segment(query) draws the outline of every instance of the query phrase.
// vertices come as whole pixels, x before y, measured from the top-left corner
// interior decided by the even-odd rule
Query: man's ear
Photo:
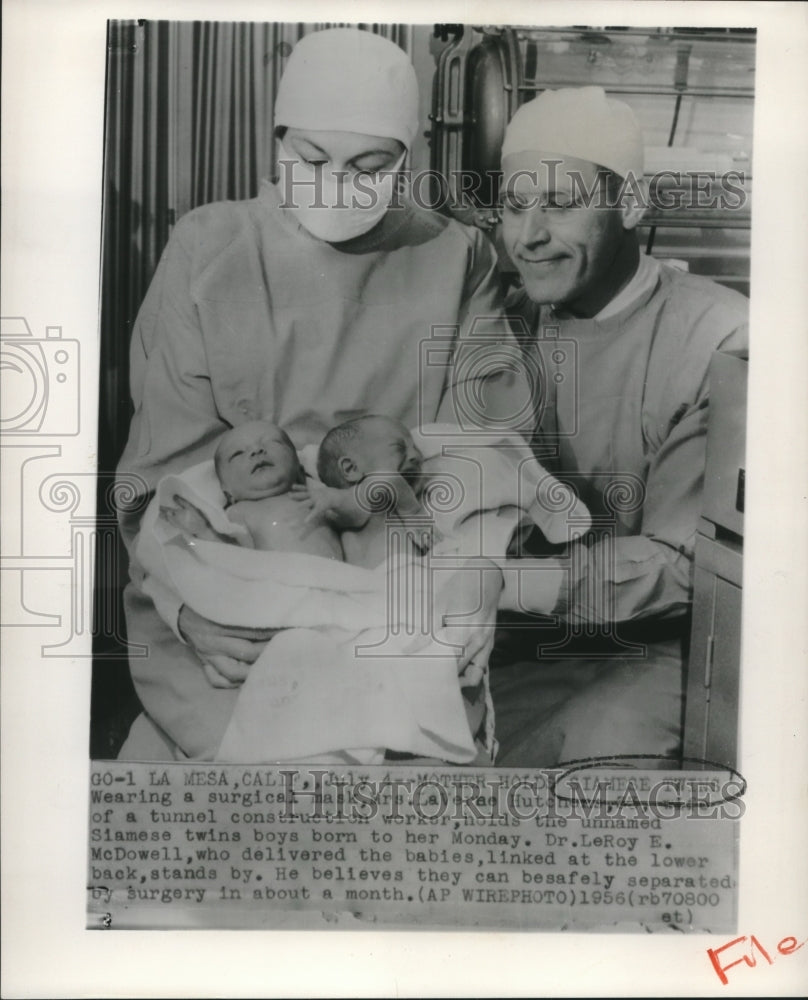
[[[631,174],[621,182],[619,198],[619,203],[622,215],[623,229],[632,230],[636,228],[642,219],[648,206],[648,191],[644,178],[638,178]]]
[[[338,461],[338,465],[343,478],[348,484],[355,484],[361,480],[362,476],[355,461],[350,456],[341,456]]]

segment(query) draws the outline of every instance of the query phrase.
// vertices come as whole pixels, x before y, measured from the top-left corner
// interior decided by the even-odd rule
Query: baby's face
[[[296,452],[278,426],[256,420],[228,431],[222,438],[216,450],[216,465],[222,488],[232,501],[261,499],[286,493],[300,478],[300,468]]]
[[[358,468],[359,472],[363,474],[398,472],[406,479],[418,479],[422,470],[423,456],[415,444],[408,430],[397,421],[384,417],[380,417],[366,423],[360,434],[353,443],[352,456]]]

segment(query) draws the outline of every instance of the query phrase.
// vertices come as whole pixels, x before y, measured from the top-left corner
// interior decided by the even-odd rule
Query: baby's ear
[[[362,480],[362,475],[357,466],[356,462],[348,456],[341,456],[338,461],[339,468],[344,480],[350,484],[354,484]]]

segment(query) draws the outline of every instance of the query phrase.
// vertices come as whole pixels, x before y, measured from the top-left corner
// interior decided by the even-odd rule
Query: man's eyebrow
[[[516,196],[525,197],[534,197],[536,192],[530,192],[519,187],[515,184],[508,183],[500,189],[500,198],[507,196],[512,197]]]
[[[503,185],[505,189],[512,190],[517,185],[525,186],[528,185],[533,189],[541,189],[541,184],[534,175],[532,176],[528,173],[517,173],[508,177],[506,183]]]
[[[521,195],[527,197],[543,199],[554,199],[560,197],[574,197],[580,192],[571,185],[568,187],[562,187],[544,188],[540,186],[534,186],[531,190],[525,191],[510,185],[506,186],[505,193]]]

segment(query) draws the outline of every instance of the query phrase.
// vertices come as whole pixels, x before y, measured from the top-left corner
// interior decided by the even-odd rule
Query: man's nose
[[[518,235],[519,243],[526,247],[547,244],[552,236],[549,226],[546,210],[540,207],[536,207],[522,213],[521,222]]]

